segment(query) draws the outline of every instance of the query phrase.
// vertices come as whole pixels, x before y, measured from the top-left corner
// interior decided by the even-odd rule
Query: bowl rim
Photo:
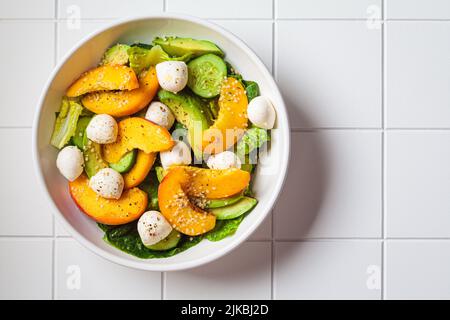
[[[198,17],[184,14],[164,13],[129,17],[117,20],[85,36],[74,45],[55,66],[42,90],[34,116],[32,134],[32,154],[35,172],[37,176],[39,186],[43,189],[46,199],[50,203],[54,215],[67,231],[81,244],[95,254],[114,263],[131,268],[150,271],[170,271],[190,269],[209,263],[229,253],[247,239],[259,226],[272,210],[285,182],[290,159],[290,129],[286,106],[282,96],[273,77],[261,60],[241,39],[217,24]],[[277,179],[274,191],[269,199],[266,212],[259,217],[246,231],[215,252],[198,259],[182,262],[173,262],[166,264],[151,264],[152,259],[129,260],[104,250],[88,240],[71,225],[57,207],[48,190],[40,163],[38,147],[38,133],[41,114],[47,94],[57,74],[70,58],[80,47],[93,38],[112,28],[129,23],[156,19],[179,20],[197,24],[217,32],[245,52],[269,81],[269,86],[275,88],[274,92],[281,104],[277,105],[277,109],[282,111],[284,128],[278,128],[281,132],[281,138],[285,140],[286,146],[281,157],[280,170],[281,179]]]

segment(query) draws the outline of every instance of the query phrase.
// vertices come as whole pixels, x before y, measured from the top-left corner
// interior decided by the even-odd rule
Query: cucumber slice
[[[137,154],[136,150],[132,150],[124,155],[118,162],[109,164],[109,167],[120,173],[125,173],[129,171],[134,165],[136,160],[136,154]]]
[[[216,216],[217,220],[226,220],[233,219],[240,216],[254,208],[257,204],[257,200],[253,198],[248,197],[244,197],[234,204],[223,207],[208,210]]]
[[[147,247],[149,249],[157,251],[162,251],[171,249],[177,246],[179,242],[181,239],[181,235],[177,230],[173,229],[169,235],[166,238],[155,244]]]
[[[219,199],[212,199],[207,201],[206,207],[211,209],[223,207],[231,205],[237,202],[243,198],[243,195],[241,194],[237,195],[232,197]]]
[[[213,54],[206,54],[189,62],[188,67],[188,87],[196,94],[205,98],[211,98],[217,96],[220,92],[221,85],[227,74],[227,68],[225,62],[219,57]]]

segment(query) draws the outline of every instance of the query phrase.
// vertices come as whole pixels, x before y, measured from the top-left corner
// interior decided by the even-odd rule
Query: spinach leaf
[[[225,238],[234,234],[238,228],[240,224],[244,218],[244,214],[234,219],[226,220],[218,220],[217,219],[215,228],[209,232],[205,235],[205,238],[211,241],[219,241]]]
[[[188,249],[199,243],[204,238],[201,236],[193,237],[183,236],[178,245],[178,246],[172,249],[164,251],[156,251],[146,248],[141,240],[137,230],[137,221],[119,226],[110,226],[98,224],[101,229],[105,231],[104,240],[108,243],[120,250],[143,259],[158,258],[163,258],[172,256]]]
[[[256,82],[244,80],[243,83],[245,87],[247,97],[249,102],[256,97],[260,95],[259,86]]]
[[[159,211],[158,194],[159,181],[158,181],[155,170],[151,170],[150,172],[144,181],[139,186],[140,189],[147,193],[148,197],[148,209],[151,210],[155,210]]]
[[[243,156],[251,153],[268,141],[270,141],[270,136],[268,131],[264,129],[256,127],[252,127],[248,129],[237,145],[237,154],[242,157]]]

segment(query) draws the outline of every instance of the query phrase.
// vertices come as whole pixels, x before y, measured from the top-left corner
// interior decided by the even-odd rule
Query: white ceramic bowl
[[[35,117],[33,135],[33,154],[39,181],[47,192],[48,199],[55,207],[58,219],[72,236],[86,247],[101,256],[119,264],[144,270],[163,271],[187,269],[212,261],[227,253],[244,241],[260,224],[268,214],[273,206],[283,185],[288,165],[290,145],[289,127],[285,105],[278,89],[271,75],[258,57],[239,39],[215,24],[193,17],[169,14],[141,17],[120,21],[89,36],[77,44],[58,65],[50,77],[41,97]],[[204,240],[198,245],[170,258],[143,260],[122,252],[107,244],[102,239],[102,233],[94,221],[89,218],[79,210],[69,195],[67,182],[59,173],[55,165],[57,150],[49,144],[55,118],[55,112],[59,110],[61,98],[68,87],[82,72],[95,66],[106,49],[117,42],[128,43],[140,42],[149,43],[156,36],[168,36],[175,35],[210,40],[217,44],[226,53],[226,58],[245,78],[257,81],[261,88],[261,92],[272,100],[277,112],[276,130],[270,146],[270,154],[262,158],[256,174],[254,189],[259,202],[253,211],[244,219],[235,235],[218,242],[211,242]]]

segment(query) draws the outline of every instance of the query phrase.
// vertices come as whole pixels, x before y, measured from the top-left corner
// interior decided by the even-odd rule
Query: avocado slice
[[[101,151],[101,145],[90,140],[86,137],[86,143],[83,148],[84,164],[84,168],[87,175],[90,178],[96,174],[100,170],[108,167],[107,162],[102,158]]]
[[[158,93],[159,100],[168,106],[174,114],[177,121],[184,125],[188,130],[188,138],[195,155],[197,157],[201,156],[201,146],[196,146],[195,141],[197,135],[201,136],[201,132],[207,129],[212,121],[209,117],[209,113],[205,112],[202,101],[198,98],[185,92],[182,92],[177,94],[164,90],[160,90]],[[200,129],[200,133],[194,133]]]
[[[257,204],[257,200],[253,198],[248,197],[244,197],[235,203],[224,207],[210,209],[209,211],[215,215],[216,215],[217,220],[226,220],[233,219],[240,216],[254,208]]]
[[[125,154],[118,162],[109,164],[110,168],[111,168],[120,173],[125,173],[129,171],[134,165],[136,160],[137,151],[135,149]]]
[[[127,52],[130,47],[129,45],[123,44],[117,44],[107,49],[105,53],[100,64],[101,65],[124,65],[128,63],[129,57]]]
[[[211,53],[223,57],[224,55],[223,51],[216,45],[212,42],[205,40],[200,40],[189,38],[174,37],[170,37],[162,38],[158,37],[153,40],[153,45],[160,45],[169,55],[174,56],[182,56],[188,54],[192,54],[192,56],[200,56],[204,54]]]
[[[167,172],[164,168],[160,166],[156,166],[155,169],[156,175],[159,182],[161,182],[166,174]]]
[[[73,144],[79,148],[81,150],[83,150],[85,145],[87,141],[86,140],[87,138],[85,134],[85,131],[92,117],[80,117],[78,120],[77,125],[74,136],[72,136],[72,140]]]
[[[177,230],[173,229],[169,235],[164,239],[157,243],[153,245],[147,246],[147,248],[153,250],[158,251],[162,251],[171,249],[177,246],[179,242],[181,239],[181,234]]]
[[[212,209],[217,208],[228,206],[240,201],[243,197],[242,193],[237,195],[231,197],[219,199],[214,199],[208,200],[207,205],[206,203],[206,208]]]

